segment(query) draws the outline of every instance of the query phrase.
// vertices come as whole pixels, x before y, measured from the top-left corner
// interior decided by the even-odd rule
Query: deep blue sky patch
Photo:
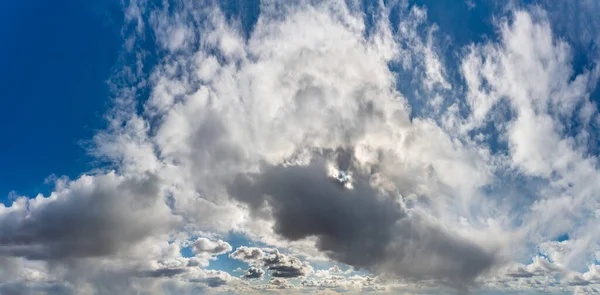
[[[110,105],[108,88],[105,82],[110,76],[121,46],[120,27],[122,16],[117,1],[104,1],[100,3],[73,0],[61,1],[27,1],[3,1],[0,6],[0,95],[2,102],[0,109],[0,167],[0,195],[5,196],[14,189],[17,193],[32,195],[48,190],[43,184],[45,178],[53,174],[74,177],[90,169],[90,160],[80,142],[89,139],[96,131],[104,126],[103,115]]]

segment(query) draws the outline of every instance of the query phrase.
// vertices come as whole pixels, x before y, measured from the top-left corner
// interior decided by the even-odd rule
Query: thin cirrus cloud
[[[285,3],[267,0],[259,4],[260,14],[252,27],[242,27],[242,22],[215,5],[190,1],[159,4],[133,0],[125,5],[123,63],[111,81],[115,96],[107,128],[97,133],[90,153],[111,165],[72,180],[60,178],[52,195],[32,197],[18,196],[10,206],[0,206],[0,292],[10,294],[160,294],[345,292],[414,293],[536,292],[593,294],[600,289],[598,212],[599,172],[594,148],[599,117],[593,95],[600,71],[594,60],[580,70],[574,68],[575,40],[596,40],[592,36],[577,38],[569,25],[561,26],[555,12],[540,6],[509,6],[494,18],[497,37],[457,48],[439,45],[453,37],[428,19],[428,8],[401,1],[364,7],[351,1]],[[400,91],[398,79],[410,76],[413,92]],[[449,55],[458,59],[456,70],[447,67]],[[244,264],[237,274],[229,265]],[[233,234],[244,237],[244,242],[234,241]],[[148,67],[149,54],[157,60]]]

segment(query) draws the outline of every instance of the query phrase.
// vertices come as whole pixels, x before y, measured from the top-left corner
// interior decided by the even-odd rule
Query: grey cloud
[[[212,288],[220,287],[228,284],[232,278],[228,273],[221,271],[207,270],[209,271],[204,272],[201,278],[190,279],[190,282],[197,283],[203,283]]]
[[[33,259],[53,260],[78,257],[95,257],[113,254],[150,236],[166,232],[176,221],[165,204],[160,199],[157,177],[150,174],[140,177],[123,177],[110,173],[105,175],[85,176],[75,181],[67,183],[65,187],[57,189],[50,198],[44,199],[40,197],[26,201],[22,199],[13,204],[13,209],[0,214],[0,255],[9,256],[20,256]],[[19,206],[17,202],[28,202]]]
[[[534,273],[528,271],[521,267],[516,270],[516,271],[507,274],[509,276],[517,278],[529,278],[534,276]]]
[[[240,247],[239,247],[233,252],[229,255],[229,257],[235,259],[243,261],[248,263],[261,259],[265,256],[264,252],[261,248],[251,247],[242,246]]]
[[[293,288],[293,284],[292,286],[286,279],[280,278],[273,278],[269,281],[269,285],[275,286],[276,288],[281,289],[289,289]]]
[[[196,254],[205,253],[212,255],[219,255],[224,254],[233,250],[230,244],[222,240],[212,241],[206,238],[198,238],[193,245],[193,249]]]
[[[453,184],[454,179],[473,181],[459,166],[462,158],[452,163],[453,154],[443,148],[427,151],[440,137],[423,136],[424,129],[410,129],[409,108],[417,110],[418,105],[397,108],[385,102],[396,98],[394,78],[387,70],[388,56],[395,54],[398,47],[378,48],[392,41],[373,36],[378,41],[365,40],[362,29],[349,29],[339,22],[358,23],[363,19],[321,15],[338,9],[311,9],[297,17],[276,11],[278,18],[292,21],[270,24],[269,19],[262,19],[255,39],[242,41],[249,51],[248,56],[227,63],[228,57],[219,52],[214,77],[207,63],[195,69],[194,60],[217,51],[216,44],[233,46],[238,39],[221,31],[179,31],[192,28],[175,11],[174,22],[161,22],[158,43],[182,55],[166,55],[163,66],[152,69],[151,96],[145,106],[147,114],[125,113],[139,129],[114,131],[116,137],[123,137],[123,144],[106,149],[115,154],[115,164],[126,163],[135,171],[154,168],[144,155],[157,156],[159,162],[176,170],[160,171],[176,180],[170,185],[184,187],[185,191],[172,197],[175,210],[195,217],[192,226],[213,229],[213,223],[228,229],[241,214],[213,215],[209,204],[222,204],[222,182],[241,172],[228,189],[233,198],[248,205],[255,217],[275,219],[274,231],[289,241],[315,237],[318,248],[335,260],[380,274],[421,279],[440,279],[460,283],[469,282],[492,266],[496,257],[476,244],[446,230],[458,225],[430,223],[415,210],[404,208],[397,194],[371,185],[372,175],[353,166],[353,158],[359,139],[373,155],[362,163],[382,172],[393,173],[396,168],[408,173],[398,173],[393,180],[402,192],[419,194],[414,187],[421,185],[431,191],[432,204],[439,192],[431,182],[413,181],[433,169],[435,178],[457,173],[441,184]],[[150,236],[167,232],[174,220],[160,198],[156,176],[120,177],[101,175],[87,178],[60,190],[58,199],[25,202],[7,210],[0,206],[0,255],[55,260],[112,255]],[[274,277],[268,284],[278,288],[294,288],[285,278],[302,277],[312,272],[310,265],[293,256],[266,249],[241,247],[228,256],[251,264],[245,277],[263,276],[266,269]],[[120,271],[122,260],[112,270],[91,260],[80,268],[82,280],[93,285],[95,294],[135,294],[128,279],[162,278],[154,281],[179,281],[184,268],[164,268],[148,271]],[[336,164],[341,174],[329,177],[323,158],[306,165],[277,165],[295,149],[334,148],[342,144],[352,146],[333,152],[316,152]],[[228,253],[232,247],[226,242],[199,239],[193,246],[198,257],[187,260],[187,265],[197,271],[216,255]],[[479,198],[457,196],[462,190],[449,194],[449,203],[471,202],[468,211],[445,212],[443,217],[458,217],[464,212],[501,222],[502,214],[488,216],[484,210],[493,208],[474,206]],[[433,65],[433,82],[423,84],[445,86],[447,77],[436,55],[427,44],[420,44],[418,50],[426,49],[423,63]],[[189,281],[200,288],[223,286],[229,282],[226,275],[215,273],[203,274]],[[188,57],[184,57],[203,34],[219,40]],[[153,78],[171,80],[187,89],[161,92]],[[18,284],[2,284],[1,294],[30,294]],[[343,280],[332,277],[322,281],[306,282],[305,286],[336,287]],[[198,11],[186,6],[192,1],[183,1],[180,7],[165,8],[165,18],[173,10],[193,14]],[[268,162],[258,174],[248,173],[261,158]],[[508,276],[527,278],[539,273],[524,270]],[[367,278],[361,285],[366,289],[378,289],[373,279]],[[201,83],[188,77],[208,68]],[[425,144],[410,149],[402,148],[420,140]],[[436,162],[451,168],[437,171]],[[396,152],[408,160],[392,160]],[[320,28],[328,29],[322,34],[310,34]],[[210,90],[194,92],[200,84]],[[172,294],[187,294],[191,291],[176,291]],[[240,221],[234,228],[245,230]],[[55,286],[58,294],[69,294]],[[98,142],[110,142],[100,135]],[[528,148],[533,140],[526,136]],[[146,135],[146,124],[152,126]],[[175,69],[174,64],[186,65]]]
[[[75,293],[63,282],[57,281],[51,278],[41,271],[43,268],[37,269],[28,267],[23,258],[11,257],[0,257],[0,294],[5,295],[27,295],[31,294],[58,295],[69,295]]]
[[[340,183],[328,177],[323,163],[314,163],[309,166],[283,166],[265,167],[263,174],[251,176],[244,175],[237,178],[230,191],[231,195],[239,200],[248,203],[255,211],[267,200],[273,211],[273,216],[277,222],[275,226],[276,232],[291,240],[297,240],[314,235],[319,236],[319,247],[344,262],[355,266],[364,267],[383,260],[381,245],[392,239],[392,233],[387,230],[407,214],[400,209],[398,204],[390,198],[377,200],[377,193],[363,179],[354,184],[354,190],[345,190]]]
[[[188,270],[181,268],[162,268],[154,270],[142,271],[138,273],[138,276],[143,277],[150,277],[154,278],[165,277],[172,277],[186,272]]]
[[[254,267],[250,267],[246,272],[243,277],[249,279],[258,279],[262,278],[265,272],[260,268]]]
[[[274,277],[288,278],[292,278],[304,276],[307,274],[303,272],[301,268],[294,267],[292,266],[287,266],[279,265],[277,266],[272,266],[268,268],[272,273],[270,274]]]
[[[364,276],[358,276],[356,275],[351,277],[339,276],[330,276],[322,277],[316,280],[305,280],[301,282],[302,286],[309,288],[315,288],[340,290],[340,291],[352,289],[358,289],[364,292],[379,290],[381,290],[385,288],[377,283],[381,283],[377,279],[372,277]]]
[[[39,294],[50,295],[68,295],[75,294],[71,289],[62,284],[58,283],[35,283],[18,282],[14,283],[4,283],[0,284],[0,294],[5,295],[35,295]]]
[[[4,283],[19,278],[22,274],[24,268],[21,261],[19,261],[19,258],[7,257],[0,257],[0,283]]]
[[[194,258],[190,258],[192,259],[189,259],[187,265],[188,267],[192,267],[201,266],[202,264],[203,263],[199,260]]]
[[[30,294],[32,293],[31,289],[23,284],[19,284],[9,283],[10,284],[3,283],[5,284],[0,284],[0,294],[11,295],[19,295]]]
[[[293,256],[280,253],[277,249],[270,249],[268,248],[264,250],[259,248],[242,246],[237,249],[230,256],[231,258],[243,261],[251,265],[260,266],[267,268],[273,277],[289,278],[302,277],[306,276],[312,273],[313,269],[308,263]],[[261,269],[254,267],[248,270],[247,275],[251,270],[254,272],[265,272]]]
[[[210,277],[212,278],[208,278],[204,279],[204,282],[210,287],[218,287],[227,284],[227,281],[219,277]]]
[[[335,260],[357,267],[383,273],[420,279],[432,278],[450,280],[456,283],[468,282],[484,272],[494,264],[495,257],[475,244],[446,232],[408,212],[392,194],[376,189],[369,183],[370,177],[349,166],[354,178],[352,190],[347,188],[337,179],[328,177],[325,161],[317,155],[310,165],[302,166],[264,166],[260,174],[239,175],[229,189],[231,195],[238,200],[248,204],[255,212],[260,210],[264,203],[271,207],[275,222],[274,229],[280,235],[290,240],[297,240],[312,236],[318,237],[317,246]],[[281,276],[285,276],[287,269],[282,268]]]
[[[191,258],[187,261],[187,267],[198,267],[202,268],[208,266],[212,260],[216,260],[218,256],[229,252],[233,249],[230,244],[220,239],[215,241],[210,240],[204,237],[200,237],[195,241],[191,244],[192,251],[195,255],[195,257]]]
[[[288,278],[292,278],[306,276],[312,272],[312,268],[307,262],[303,262],[299,259],[293,256],[289,255],[282,254],[276,249],[273,254],[265,257],[263,260],[263,264],[267,269],[271,271],[271,275],[274,277]]]
[[[586,286],[591,284],[592,282],[589,281],[585,279],[580,276],[574,276],[569,280],[568,284],[572,286]]]

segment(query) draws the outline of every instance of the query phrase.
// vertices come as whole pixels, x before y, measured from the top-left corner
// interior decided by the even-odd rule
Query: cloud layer
[[[511,5],[494,17],[497,36],[459,48],[439,45],[452,37],[428,19],[428,8],[401,1],[369,5],[342,1],[285,3],[265,0],[256,6],[260,13],[251,27],[221,6],[195,1],[163,2],[129,1],[124,9],[125,24],[122,63],[110,83],[115,95],[106,130],[99,131],[89,152],[108,165],[74,179],[58,179],[50,196],[16,197],[10,206],[0,205],[0,293],[15,294],[173,294],[293,292],[448,292],[538,290],[592,294],[600,289],[598,198],[600,179],[597,156],[598,109],[592,98],[600,73],[593,51],[588,65],[576,68],[574,58],[580,45],[598,37],[577,36],[544,6]],[[241,264],[238,275],[227,265]],[[456,63],[443,60],[454,55]]]

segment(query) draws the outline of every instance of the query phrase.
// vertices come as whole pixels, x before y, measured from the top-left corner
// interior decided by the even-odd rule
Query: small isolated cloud
[[[241,246],[229,255],[231,258],[243,261],[249,264],[253,264],[258,262],[262,260],[265,256],[264,252],[261,248]]]
[[[214,241],[202,237],[197,239],[192,245],[194,253],[198,255],[205,253],[212,255],[221,255],[229,252],[233,249],[230,244],[222,240]]]
[[[241,246],[229,255],[232,258],[243,261],[251,265],[262,267],[270,271],[271,277],[287,278],[304,277],[313,273],[313,269],[308,262],[302,261],[298,258],[291,255],[282,254],[276,249],[267,248],[263,249],[252,247]],[[253,267],[248,270],[247,275],[251,272],[259,274],[259,278],[264,272],[261,268]]]
[[[193,242],[191,246],[195,257],[188,261],[188,266],[194,266],[205,267],[209,265],[211,260],[216,260],[218,256],[229,252],[233,249],[230,244],[220,239],[215,241],[209,239],[204,237],[200,237]]]

